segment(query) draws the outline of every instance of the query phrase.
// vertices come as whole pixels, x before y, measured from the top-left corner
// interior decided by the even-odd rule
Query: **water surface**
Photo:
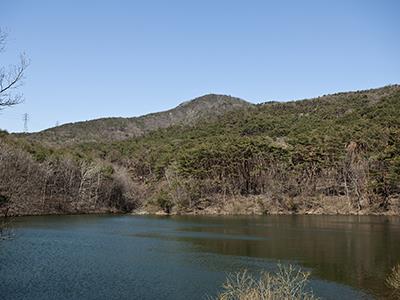
[[[381,298],[390,296],[383,281],[393,265],[400,262],[400,217],[312,216],[214,217],[160,217],[92,215],[79,216],[53,216],[17,218],[13,224],[14,239],[0,242],[0,294],[2,299],[204,299],[204,295],[215,295],[224,281],[226,273],[246,269],[255,272],[262,270],[275,270],[277,262],[296,264],[312,272],[311,289],[325,299],[358,299]]]

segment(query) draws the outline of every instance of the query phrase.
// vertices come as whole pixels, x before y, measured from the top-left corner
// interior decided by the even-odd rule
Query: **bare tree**
[[[0,67],[0,110],[5,108],[23,102],[23,94],[16,92],[23,82],[24,75],[25,71],[29,64],[29,62],[25,55],[26,54],[20,54],[19,62],[17,65],[13,65],[6,67]],[[4,51],[7,40],[8,35],[5,31],[0,28],[0,53]]]
[[[23,82],[24,74],[27,67],[29,63],[27,59],[24,54],[21,54],[19,63],[16,65],[4,66],[0,66],[0,110],[5,108],[23,102],[23,94],[16,92]],[[0,240],[8,236],[8,227],[10,220],[8,217],[9,203],[7,198],[0,193],[0,216],[2,216],[0,219]],[[0,28],[0,53],[4,52],[8,34]]]

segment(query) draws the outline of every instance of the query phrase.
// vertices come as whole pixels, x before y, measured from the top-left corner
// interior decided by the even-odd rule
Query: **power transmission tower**
[[[27,113],[26,112],[23,116],[24,126],[24,132],[26,133],[28,130],[28,123],[29,117]]]

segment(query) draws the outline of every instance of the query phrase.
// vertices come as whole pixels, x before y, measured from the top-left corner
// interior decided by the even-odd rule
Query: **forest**
[[[286,102],[268,102],[255,105],[243,105],[225,111],[218,116],[208,117],[206,110],[195,122],[175,123],[171,126],[157,128],[139,136],[114,141],[86,139],[83,134],[75,143],[57,143],[52,135],[52,144],[35,135],[0,133],[0,206],[2,215],[68,214],[77,213],[119,212],[172,214],[400,214],[400,85],[390,85],[382,88],[322,96],[317,98]],[[99,126],[99,135],[105,126]]]

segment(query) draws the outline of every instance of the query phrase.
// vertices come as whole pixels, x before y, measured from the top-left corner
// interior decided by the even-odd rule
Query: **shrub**
[[[172,209],[173,205],[173,202],[171,197],[168,192],[164,191],[166,190],[161,190],[158,194],[156,198],[156,201],[160,208],[161,207],[165,213],[170,213]]]
[[[258,278],[255,278],[245,270],[246,271],[228,275],[227,279],[223,286],[223,291],[218,295],[216,299],[221,300],[278,300],[282,299],[291,300],[299,300],[297,299],[307,300],[318,299],[311,291],[307,291],[308,278],[310,274],[309,272],[304,272],[300,269],[296,268],[291,265],[285,266],[279,264],[277,272],[275,273],[262,272]]]

